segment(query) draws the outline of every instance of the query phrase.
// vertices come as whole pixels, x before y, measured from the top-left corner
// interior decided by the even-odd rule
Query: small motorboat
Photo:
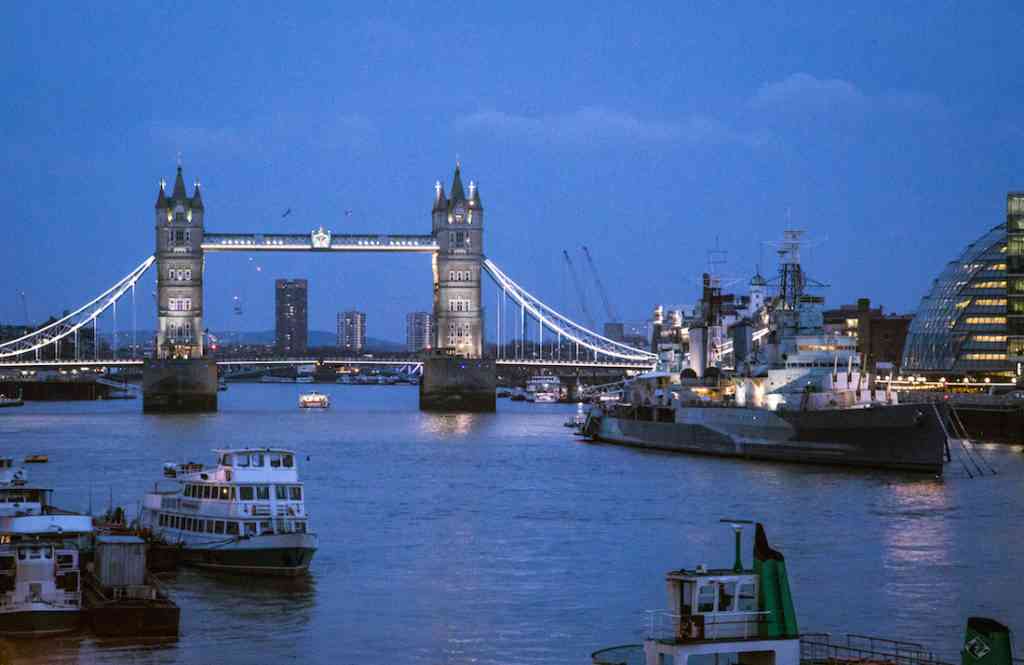
[[[35,454],[37,455],[29,455],[24,459],[24,463],[48,463],[48,455]]]
[[[20,394],[16,397],[9,397],[5,395],[0,395],[0,408],[5,407],[19,407],[24,405],[24,402]]]
[[[329,407],[330,403],[328,395],[314,391],[309,393],[304,393],[300,395],[298,404],[300,408],[316,408],[325,409]]]

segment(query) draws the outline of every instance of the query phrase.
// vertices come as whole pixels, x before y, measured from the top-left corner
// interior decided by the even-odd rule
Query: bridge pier
[[[419,409],[429,411],[494,412],[496,408],[496,369],[495,360],[488,358],[472,358],[438,355],[434,355],[423,358],[423,370],[419,388]]]
[[[198,359],[172,359],[146,360],[143,367],[143,413],[217,412],[218,404],[217,394],[218,380],[217,366],[213,359],[202,358]]]

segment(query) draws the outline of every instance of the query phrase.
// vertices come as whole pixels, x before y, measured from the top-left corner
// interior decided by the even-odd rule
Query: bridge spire
[[[194,182],[194,191],[193,195],[191,199],[191,203],[190,207],[193,209],[197,209],[201,210],[204,209],[200,191],[200,183],[197,178]]]
[[[465,195],[461,179],[460,169],[461,165],[457,160],[454,174],[451,192],[451,201],[465,201]]]
[[[470,203],[474,209],[482,209],[482,204],[479,193],[479,189],[475,181],[471,180],[469,185]]]
[[[439,179],[435,184],[435,198],[433,207],[433,211],[446,210],[447,208],[447,200],[445,196],[443,185]]]
[[[160,209],[167,208],[167,200],[165,194],[166,181],[164,178],[160,178],[158,196],[155,205],[155,209]]]
[[[182,172],[182,167],[179,162],[177,168],[177,172],[174,186],[171,198],[177,201],[187,201],[188,198],[186,192]]]

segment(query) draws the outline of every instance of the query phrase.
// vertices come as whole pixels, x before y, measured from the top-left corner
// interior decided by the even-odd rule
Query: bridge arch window
[[[455,271],[450,271],[449,274],[449,281],[455,281]]]

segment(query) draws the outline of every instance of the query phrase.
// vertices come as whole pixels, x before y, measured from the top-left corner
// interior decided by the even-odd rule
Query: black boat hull
[[[583,432],[595,440],[630,446],[700,454],[802,463],[880,468],[941,475],[946,452],[948,411],[944,405],[915,405],[911,404],[854,409],[811,411],[772,411],[735,407],[682,407],[672,423],[663,418],[630,417],[626,414],[592,416]]]

